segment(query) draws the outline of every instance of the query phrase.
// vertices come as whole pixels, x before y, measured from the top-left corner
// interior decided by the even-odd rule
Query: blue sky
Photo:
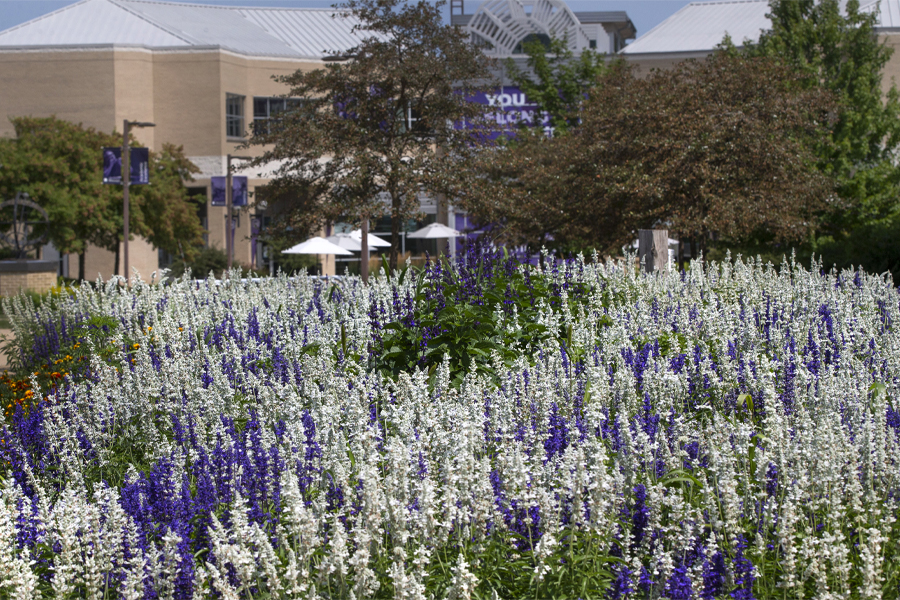
[[[688,3],[689,0],[568,0],[569,6],[576,11],[598,11],[623,10],[628,13],[640,36]],[[0,0],[0,31],[72,4],[78,0]],[[297,7],[318,8],[331,6],[335,0],[191,0],[195,3],[249,6]],[[466,13],[473,13],[480,2],[476,0],[469,0],[466,4]]]

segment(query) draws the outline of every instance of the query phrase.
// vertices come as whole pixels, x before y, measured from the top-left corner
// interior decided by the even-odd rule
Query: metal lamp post
[[[234,159],[241,160],[252,160],[252,157],[242,156],[236,156],[229,154],[227,156],[225,192],[226,192],[226,240],[227,270],[230,272],[232,268],[234,251],[233,244],[233,189],[231,161]]]
[[[129,279],[129,211],[130,163],[129,140],[130,127],[155,127],[155,123],[149,122],[130,121],[126,119],[123,126],[122,167],[123,203],[123,219],[124,223],[123,232],[123,273],[127,282]]]

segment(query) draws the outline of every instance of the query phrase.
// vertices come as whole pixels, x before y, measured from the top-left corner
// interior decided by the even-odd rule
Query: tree
[[[802,87],[802,77],[791,69],[767,59],[733,56],[720,51],[704,62],[689,62],[638,79],[627,65],[614,65],[598,82],[581,111],[581,125],[565,136],[549,139],[536,135],[522,137],[517,145],[497,153],[483,165],[493,176],[466,198],[466,206],[479,217],[502,224],[507,239],[529,239],[543,222],[558,245],[616,251],[634,238],[636,229],[664,226],[681,236],[703,241],[714,235],[741,241],[760,234],[782,241],[803,239],[833,195],[833,183],[815,168],[816,157],[809,148],[827,142],[826,117],[835,109],[830,95],[817,88]]]
[[[278,125],[254,134],[252,144],[270,146],[255,164],[279,163],[265,197],[278,200],[268,205],[276,215],[273,236],[296,236],[312,234],[327,222],[343,217],[359,221],[389,213],[392,224],[390,266],[396,269],[402,223],[419,212],[419,193],[453,193],[462,181],[454,175],[476,151],[485,107],[467,101],[481,82],[489,79],[488,59],[468,42],[463,31],[442,22],[442,2],[433,5],[424,0],[414,4],[395,0],[350,0],[339,7],[360,21],[355,30],[364,38],[346,53],[346,60],[331,62],[321,69],[297,72],[276,79],[289,87],[294,109],[284,112]]]
[[[121,136],[101,132],[54,118],[19,117],[12,119],[17,138],[0,140],[0,198],[10,198],[17,192],[26,192],[49,213],[48,239],[62,253],[79,254],[79,278],[84,278],[84,256],[89,243],[117,253],[123,229],[121,187],[102,184],[102,164],[101,147],[121,146]],[[173,254],[180,253],[191,256],[202,242],[202,229],[190,204],[183,183],[196,169],[184,156],[181,148],[165,145],[161,153],[151,153],[151,186],[134,186],[130,228],[135,235],[145,236],[155,245]]]
[[[571,148],[566,142],[550,142],[543,127],[534,127],[544,121],[540,118],[531,123],[524,123],[513,136],[501,139],[497,154],[487,153],[481,157],[477,171],[484,175],[468,185],[462,201],[482,223],[492,223],[508,243],[527,246],[534,252],[545,246],[560,248],[579,246],[577,240],[589,235],[585,228],[575,233],[584,224],[571,222],[570,217],[580,199],[577,195],[565,192],[573,183],[565,170],[554,170],[554,166],[564,164]],[[593,50],[585,50],[576,58],[563,41],[552,38],[547,46],[540,40],[525,41],[523,48],[527,56],[527,71],[521,71],[511,59],[506,62],[507,74],[537,107],[537,115],[547,115],[555,138],[568,135],[580,124],[580,113],[589,91],[609,68],[604,57]],[[568,232],[564,239],[557,237],[563,228]]]
[[[838,118],[830,126],[831,141],[816,148],[822,171],[836,177],[838,194],[847,202],[829,218],[830,232],[840,234],[858,225],[897,215],[900,210],[897,200],[900,189],[900,166],[896,162],[900,146],[900,98],[893,84],[885,94],[882,88],[882,73],[893,51],[876,35],[877,13],[861,12],[859,2],[854,0],[844,3],[837,0],[771,0],[769,17],[773,25],[749,51],[752,55],[775,57],[808,76],[804,79],[806,86],[823,88],[832,92],[839,102]]]
[[[527,56],[528,71],[519,70],[512,59],[507,59],[506,68],[508,75],[533,103],[538,106],[538,115],[547,114],[556,135],[578,125],[578,114],[588,91],[607,70],[607,64],[604,56],[590,49],[583,50],[576,58],[563,40],[551,39],[548,46],[539,40],[531,40],[524,43],[523,48]]]
[[[146,238],[152,245],[180,258],[183,262],[191,262],[202,249],[204,229],[197,215],[197,208],[189,198],[188,191],[184,184],[193,180],[193,175],[200,172],[199,168],[184,155],[183,147],[164,143],[160,152],[150,151],[150,185],[130,187],[140,226],[136,233]],[[116,234],[123,233],[120,227]]]

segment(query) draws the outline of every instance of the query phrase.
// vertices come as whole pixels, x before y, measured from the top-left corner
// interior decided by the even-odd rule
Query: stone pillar
[[[0,261],[0,296],[11,296],[25,290],[41,293],[45,293],[57,284],[58,260],[28,260],[16,260]]]
[[[639,230],[639,245],[638,258],[643,263],[645,272],[653,272],[655,271],[664,272],[668,270],[668,230]]]

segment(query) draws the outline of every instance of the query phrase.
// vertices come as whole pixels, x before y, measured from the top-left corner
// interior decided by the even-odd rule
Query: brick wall
[[[21,290],[29,290],[41,293],[48,291],[57,284],[57,277],[56,272],[35,272],[23,273],[0,273],[0,296],[10,296],[18,294]]]

